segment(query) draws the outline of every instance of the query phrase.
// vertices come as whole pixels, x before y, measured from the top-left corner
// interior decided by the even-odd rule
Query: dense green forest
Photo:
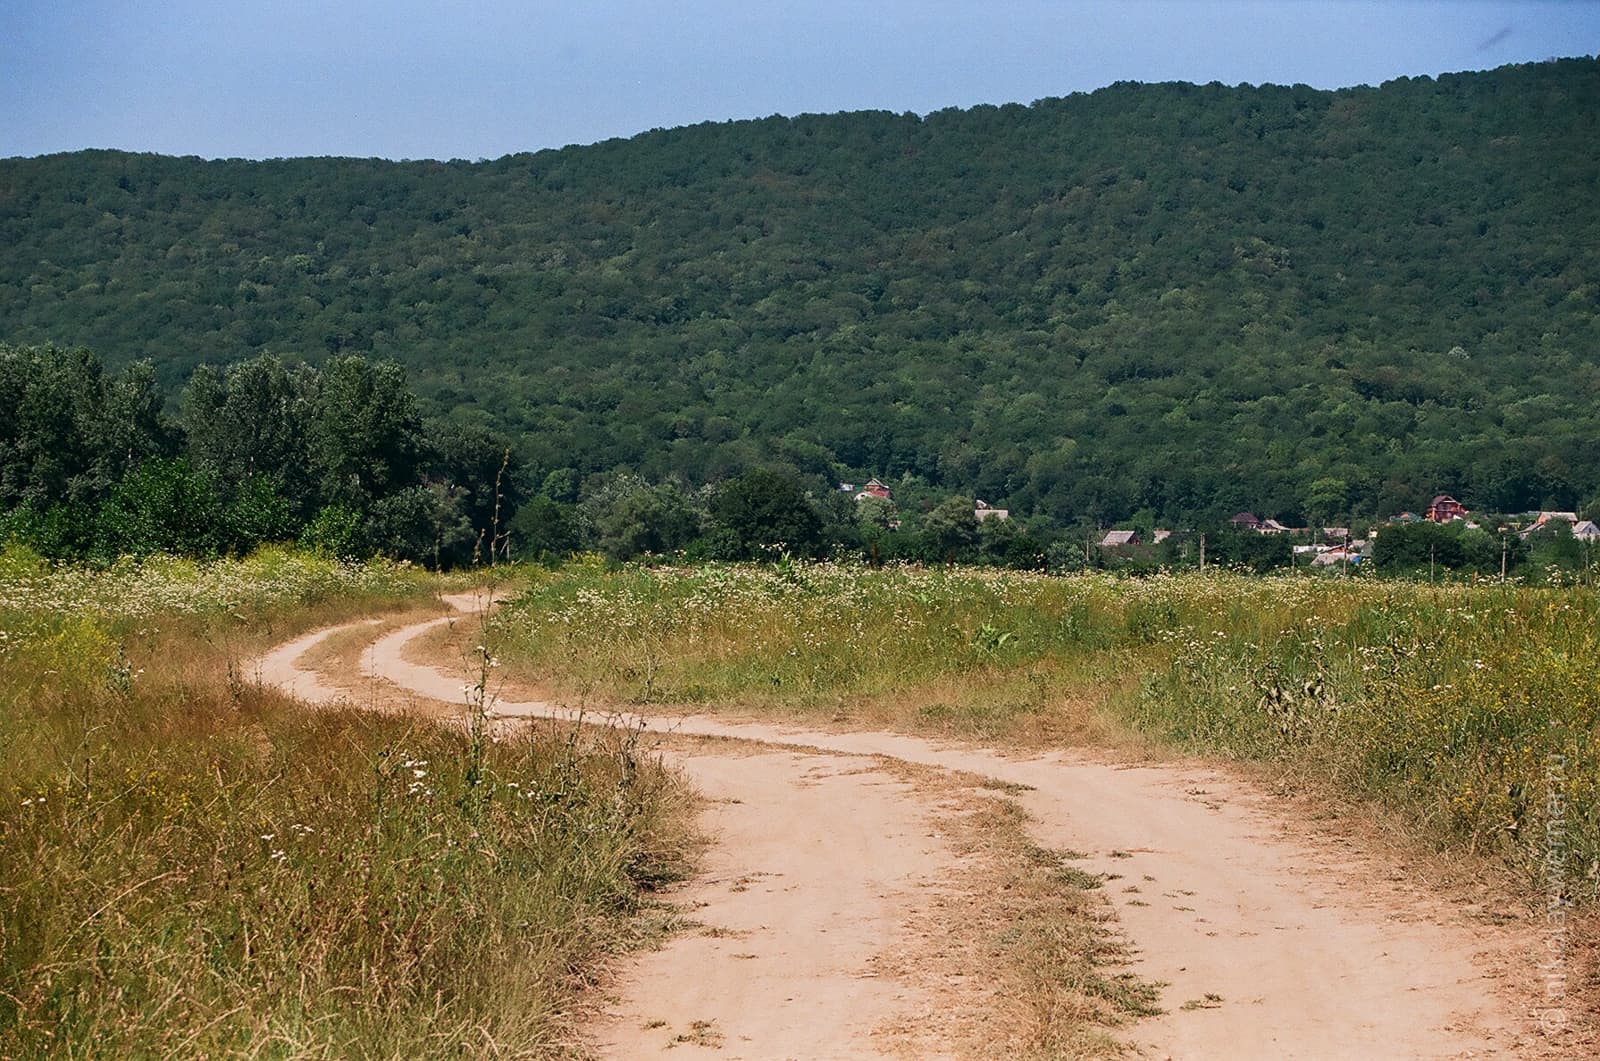
[[[529,480],[586,483],[619,469],[693,489],[766,466],[820,479],[884,477],[900,496],[966,495],[1071,525],[1143,518],[1184,525],[1222,519],[1241,508],[1303,524],[1414,510],[1442,490],[1486,511],[1585,505],[1600,492],[1600,61],[1584,58],[1351,89],[1122,84],[1062,99],[916,115],[859,113],[712,124],[478,163],[320,159],[211,161],[98,151],[0,162],[0,340],[91,348],[115,369],[147,358],[169,408],[196,367],[271,353],[317,365],[351,352],[400,362],[427,413],[470,431],[505,431]]]
[[[297,540],[305,547],[349,557],[379,553],[443,565],[465,563],[508,545],[505,524],[520,498],[520,479],[507,440],[490,432],[424,418],[400,366],[349,354],[331,358],[319,369],[262,355],[220,370],[202,366],[184,389],[179,417],[167,415],[149,362],[139,362],[111,374],[90,351],[0,345],[0,546],[18,542],[49,558],[111,557],[160,551],[199,556],[246,552],[260,544]]]
[[[313,551],[351,558],[379,554],[445,567],[511,558],[558,560],[589,551],[617,561],[667,556],[693,561],[834,559],[869,562],[964,563],[1062,573],[1097,566],[1136,574],[1213,564],[1262,572],[1298,563],[1288,534],[1261,534],[1214,520],[1126,548],[1099,547],[1101,533],[1091,522],[1068,525],[1047,515],[1010,519],[981,515],[973,498],[915,489],[894,500],[834,489],[826,478],[758,467],[694,489],[674,479],[655,483],[623,469],[579,479],[570,467],[545,474],[520,460],[507,435],[423,415],[401,365],[353,354],[334,355],[319,368],[264,354],[221,368],[201,366],[180,394],[178,416],[167,414],[149,361],[111,373],[91,351],[0,344],[0,566],[33,570],[39,559],[107,561],[159,552],[201,557],[248,553],[261,545],[293,541]],[[1384,527],[1370,558],[1378,573],[1490,575],[1504,569],[1543,580],[1593,579],[1594,547],[1558,520],[1527,539],[1489,524],[1399,523]]]

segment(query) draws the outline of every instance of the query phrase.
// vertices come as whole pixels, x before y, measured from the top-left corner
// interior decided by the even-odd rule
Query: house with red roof
[[[1449,495],[1442,494],[1434,497],[1430,503],[1424,517],[1430,521],[1442,523],[1465,518],[1468,511],[1464,505]]]

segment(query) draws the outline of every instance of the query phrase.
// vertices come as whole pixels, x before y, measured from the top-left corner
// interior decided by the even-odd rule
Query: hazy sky
[[[859,3],[773,0],[585,3],[421,0],[0,0],[0,157],[99,147],[218,156],[262,157],[327,154],[389,157],[480,158],[709,120],[869,108],[920,112],[984,102],[1029,101],[1128,80],[1306,83],[1334,87],[1600,51],[1600,2],[1503,2],[1496,0],[1113,0],[1106,2],[883,0]]]

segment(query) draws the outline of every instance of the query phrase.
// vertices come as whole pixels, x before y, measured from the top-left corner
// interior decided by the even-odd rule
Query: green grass
[[[1594,901],[1600,869],[1600,666],[1600,594],[1581,588],[1470,587],[1298,577],[1254,578],[1218,572],[1133,580],[1095,574],[1061,578],[987,570],[868,569],[830,565],[605,569],[579,565],[544,575],[498,619],[498,650],[510,668],[570,696],[697,705],[885,722],[907,730],[1031,743],[1092,739],[1120,726],[1183,749],[1278,765],[1318,785],[1393,808],[1438,847],[1485,855],[1515,869],[1541,899],[1551,796],[1565,800],[1567,888],[1578,901]]]
[[[0,582],[0,850],[0,1057],[377,1057],[566,1056],[574,1052],[573,1003],[601,957],[650,929],[643,894],[686,871],[686,795],[676,779],[640,753],[633,734],[548,730],[488,746],[478,767],[465,731],[352,711],[311,710],[229,677],[228,655],[346,615],[405,606],[429,589],[416,573],[387,567],[347,568],[300,556],[184,567],[167,562],[106,572],[9,570]]]

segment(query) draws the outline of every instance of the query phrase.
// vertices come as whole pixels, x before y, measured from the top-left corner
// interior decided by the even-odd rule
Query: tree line
[[[204,366],[195,371],[171,417],[147,361],[111,372],[86,349],[0,346],[0,538],[23,541],[48,558],[104,557],[160,551],[191,555],[242,552],[264,542],[294,541],[341,555],[384,554],[450,565],[494,547],[494,511],[516,501],[495,491],[515,489],[516,479],[507,475],[509,444],[491,431],[425,418],[400,366],[355,355],[335,357],[316,368],[265,355],[220,369]]]
[[[901,505],[836,489],[832,476],[809,476],[785,466],[755,468],[713,483],[652,482],[625,468],[582,476],[570,466],[547,468],[527,459],[524,446],[481,426],[425,417],[400,365],[355,355],[334,356],[318,367],[264,355],[221,368],[201,366],[192,375],[169,413],[148,362],[110,371],[89,350],[0,345],[0,542],[21,542],[50,559],[102,558],[157,552],[198,556],[246,552],[260,544],[290,541],[343,556],[382,554],[446,567],[511,555],[549,560],[591,550],[618,562],[652,555],[714,560],[850,557],[879,562],[982,563],[1032,569],[1074,569],[1104,561],[1088,544],[1091,527],[1062,528],[1049,519],[979,522],[973,500],[906,479]]]
[[[1116,550],[1099,547],[1103,528],[1092,522],[1063,523],[1046,514],[980,520],[976,501],[906,477],[896,482],[896,500],[865,496],[786,466],[757,467],[715,482],[651,481],[626,468],[581,476],[571,466],[543,467],[527,458],[525,445],[478,425],[425,417],[400,365],[344,354],[316,367],[263,355],[222,368],[197,368],[169,414],[148,363],[110,371],[88,350],[0,345],[0,545],[19,542],[52,559],[102,559],[157,552],[197,556],[247,552],[261,544],[287,542],[345,557],[379,554],[445,567],[504,558],[556,561],[591,551],[618,562],[654,557],[693,561],[836,559],[869,563],[974,564],[1060,573],[1098,567],[1140,574],[1199,566],[1203,549],[1211,564],[1265,573],[1295,564],[1290,537],[1242,531],[1220,522],[1177,529],[1159,544]],[[1456,525],[1418,523],[1383,527],[1372,558],[1381,573],[1493,573],[1538,570],[1590,571],[1592,553],[1562,525],[1531,539]]]

